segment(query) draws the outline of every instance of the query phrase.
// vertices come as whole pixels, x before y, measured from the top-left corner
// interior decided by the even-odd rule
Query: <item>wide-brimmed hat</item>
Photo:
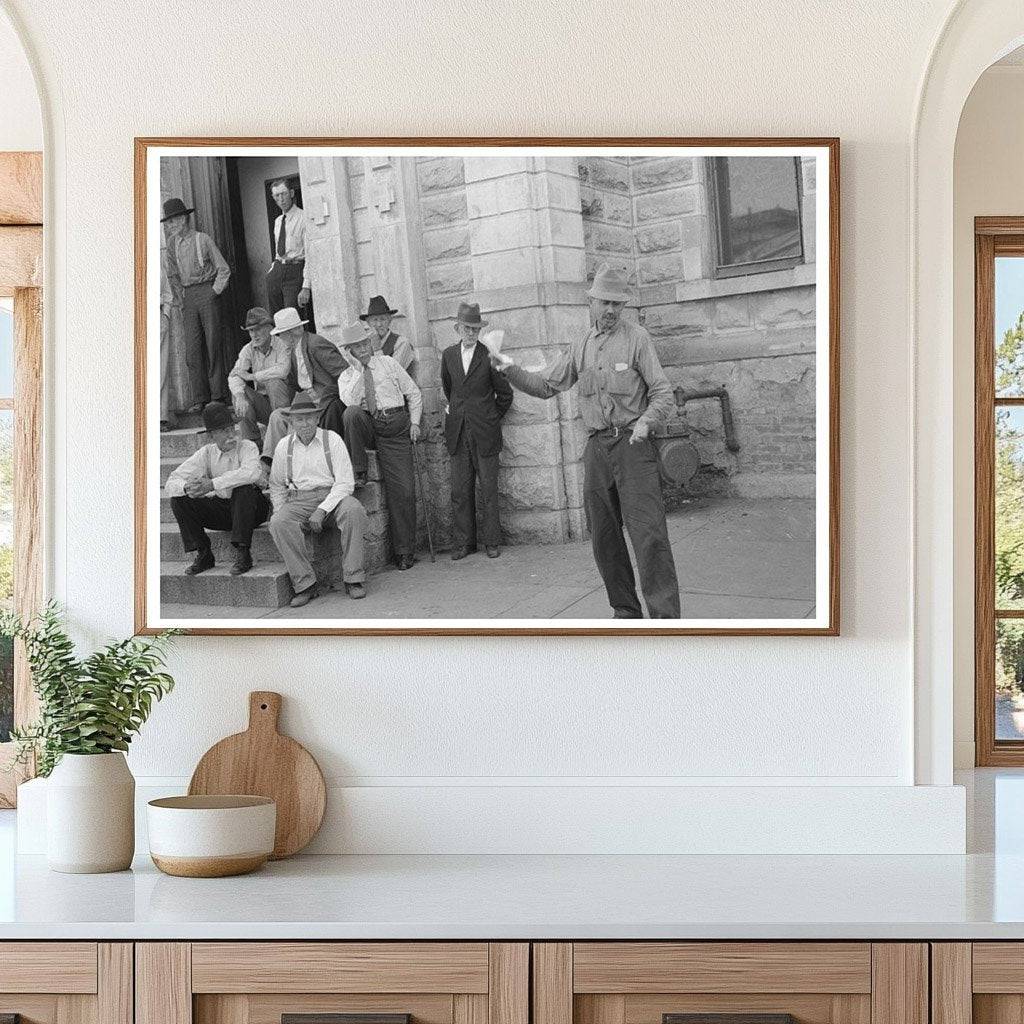
[[[253,307],[247,311],[245,324],[240,328],[243,330],[249,330],[258,326],[274,324],[274,320],[266,309],[262,307]]]
[[[296,309],[292,307],[285,307],[274,314],[274,327],[271,332],[272,335],[277,335],[300,326],[304,325],[310,321],[301,319]]]
[[[314,396],[309,391],[300,391],[294,397],[290,405],[281,410],[285,416],[291,416],[296,414],[311,413],[315,413],[319,412],[319,406]]]
[[[221,402],[214,401],[207,404],[202,411],[203,424],[206,432],[233,427],[236,421],[232,408]]]
[[[341,347],[346,347],[366,341],[371,341],[371,336],[369,327],[363,322],[352,322],[343,328],[341,339],[339,343]]]
[[[628,302],[634,297],[624,274],[611,267],[608,263],[602,263],[597,269],[591,286],[587,293],[588,296],[609,301]]]
[[[488,325],[489,321],[481,319],[480,306],[474,302],[473,304],[462,302],[459,306],[456,319],[456,325],[460,324],[465,324],[471,326],[483,327]]]
[[[369,301],[366,313],[360,315],[359,319],[363,321],[367,320],[370,316],[383,315],[389,315],[393,316],[398,314],[398,310],[390,308],[390,305],[384,296],[378,295],[372,297]]]
[[[178,216],[190,214],[194,212],[194,208],[190,208],[186,206],[182,199],[176,197],[166,200],[163,204],[163,215],[160,222],[164,222]]]

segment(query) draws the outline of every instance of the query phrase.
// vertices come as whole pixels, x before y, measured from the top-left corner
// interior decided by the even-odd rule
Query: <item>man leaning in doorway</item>
[[[504,373],[515,388],[541,399],[550,399],[578,384],[580,414],[589,435],[584,454],[584,503],[595,557],[615,618],[641,618],[643,614],[623,530],[624,524],[636,555],[642,590],[650,618],[680,618],[680,599],[677,578],[667,528],[656,449],[650,435],[652,427],[663,424],[674,409],[674,395],[645,329],[622,319],[623,307],[632,297],[625,278],[605,263],[598,268],[588,295],[593,326],[586,335],[571,340],[568,349],[540,373],[524,370],[501,352],[492,356],[493,364]]]
[[[339,530],[345,588],[350,598],[365,598],[365,569],[364,538],[367,522],[366,510],[352,495],[354,484],[349,456],[340,437],[332,431],[318,428],[319,408],[309,393],[299,393],[287,411],[291,432],[277,443],[270,474],[270,494],[274,511],[270,520],[269,529],[288,571],[295,595],[291,601],[291,607],[302,607],[318,596],[317,581],[306,545],[306,533],[318,534],[333,524]]]
[[[267,280],[268,298],[272,314],[288,307],[305,310],[309,306],[311,294],[306,266],[305,239],[305,218],[303,210],[295,204],[295,191],[285,179],[278,179],[271,184],[271,196],[281,211],[274,223],[274,259],[268,271]]]
[[[260,306],[248,310],[243,330],[247,331],[250,339],[242,348],[228,379],[236,416],[240,419],[243,436],[257,444],[261,443],[259,424],[268,424],[273,411],[290,405],[294,392],[289,380],[291,374],[292,354],[290,346],[279,336],[271,335],[274,322],[267,310]]]
[[[172,198],[163,203],[163,217],[168,247],[177,269],[182,288],[182,312],[184,323],[186,359],[194,395],[200,399],[189,411],[198,412],[210,401],[224,401],[227,397],[225,362],[217,299],[226,289],[230,275],[230,268],[211,237],[195,229],[188,220],[195,211],[178,198]]]
[[[384,296],[379,295],[371,297],[366,313],[360,315],[360,320],[366,322],[370,328],[374,350],[395,359],[410,376],[414,375],[412,365],[415,359],[415,353],[413,347],[406,339],[394,332],[391,328],[393,317],[398,315],[398,311],[392,308]]]
[[[343,407],[338,398],[338,378],[345,370],[347,364],[337,345],[328,339],[304,329],[308,321],[301,319],[295,308],[287,307],[274,314],[274,326],[269,333],[286,346],[290,353],[291,366],[289,380],[292,390],[310,394],[319,409],[319,426],[341,436],[344,430],[342,417]],[[265,463],[272,459],[279,441],[289,431],[285,409],[276,409],[270,415],[264,442],[262,457]]]
[[[351,457],[357,487],[365,485],[368,466],[367,448],[375,448],[378,454],[389,513],[390,531],[396,564],[401,571],[411,568],[415,560],[416,512],[413,444],[419,441],[423,402],[420,390],[394,358],[374,352],[370,331],[365,323],[355,322],[344,327],[341,346],[350,365],[338,379],[338,394],[344,405],[344,437]]]

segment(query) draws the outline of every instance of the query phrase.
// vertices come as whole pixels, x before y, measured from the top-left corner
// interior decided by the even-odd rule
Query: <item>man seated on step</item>
[[[337,346],[327,338],[308,332],[303,328],[309,321],[301,319],[296,309],[287,307],[274,314],[274,326],[269,333],[284,343],[289,350],[291,362],[289,382],[295,392],[307,392],[314,398],[318,409],[318,426],[342,436],[344,407],[338,398],[338,378],[348,365]],[[288,432],[287,407],[271,412],[262,451],[262,459],[268,463],[272,460],[279,442]]]
[[[295,392],[289,381],[291,370],[292,354],[290,345],[280,337],[271,334],[274,322],[267,310],[261,307],[255,307],[247,311],[246,322],[241,330],[247,331],[250,339],[242,348],[228,378],[235,414],[239,418],[242,435],[259,446],[262,441],[259,424],[268,424],[273,410],[288,406]]]
[[[258,447],[251,441],[239,437],[231,409],[223,403],[213,402],[205,406],[202,413],[205,430],[210,441],[190,456],[172,472],[165,486],[186,552],[196,552],[195,561],[184,571],[189,575],[197,575],[214,567],[215,560],[206,530],[229,531],[237,554],[230,575],[242,575],[252,568],[251,547],[253,532],[270,515],[270,504],[258,485],[262,474]]]
[[[350,458],[341,437],[332,431],[318,428],[319,406],[308,393],[299,392],[288,410],[289,433],[279,441],[274,452],[270,475],[270,493],[274,511],[268,526],[289,574],[295,595],[291,601],[291,607],[302,607],[318,596],[317,581],[306,546],[306,533],[319,534],[333,523],[340,533],[344,585],[350,598],[365,598],[365,569],[364,536],[367,525],[367,515],[361,503],[353,497],[354,479]]]
[[[373,350],[370,330],[365,323],[354,322],[342,330],[341,348],[350,365],[338,379],[338,393],[344,405],[345,440],[352,460],[357,488],[365,484],[368,470],[367,448],[376,448],[388,506],[391,540],[398,569],[403,571],[413,567],[416,536],[416,506],[413,445],[420,440],[423,401],[419,388],[395,359]]]

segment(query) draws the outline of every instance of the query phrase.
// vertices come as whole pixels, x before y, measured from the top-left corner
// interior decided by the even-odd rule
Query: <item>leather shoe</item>
[[[240,546],[237,550],[235,561],[229,572],[233,576],[241,575],[249,571],[254,566],[249,547]]]
[[[398,556],[397,567],[399,571],[404,571],[412,568],[415,562],[415,558],[410,554],[407,554]]]
[[[346,583],[345,586],[346,591],[349,597],[353,599],[361,599],[366,597],[365,585],[359,582],[354,583]]]
[[[451,554],[451,560],[459,560],[466,557],[468,555],[474,550],[467,547],[462,547],[453,550]]]
[[[492,558],[498,558],[500,555],[500,548],[496,546],[487,546],[486,551],[487,557]]]
[[[317,596],[317,588],[315,584],[298,593],[291,599],[290,606],[296,608],[304,606]]]
[[[185,571],[186,575],[194,576],[213,568],[215,564],[215,560],[212,551],[209,547],[198,552],[193,562]]]

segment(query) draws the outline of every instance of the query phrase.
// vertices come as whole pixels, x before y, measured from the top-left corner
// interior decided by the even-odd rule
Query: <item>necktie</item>
[[[281,223],[277,241],[277,249],[276,254],[278,258],[285,259],[286,251],[286,217],[282,212],[281,217]]]
[[[303,344],[301,341],[296,348],[296,356],[297,378],[300,390],[305,391],[311,390],[313,386],[312,378],[303,350]]]
[[[377,408],[375,385],[370,367],[366,365],[363,370],[364,396],[367,410],[371,416],[375,415]]]

